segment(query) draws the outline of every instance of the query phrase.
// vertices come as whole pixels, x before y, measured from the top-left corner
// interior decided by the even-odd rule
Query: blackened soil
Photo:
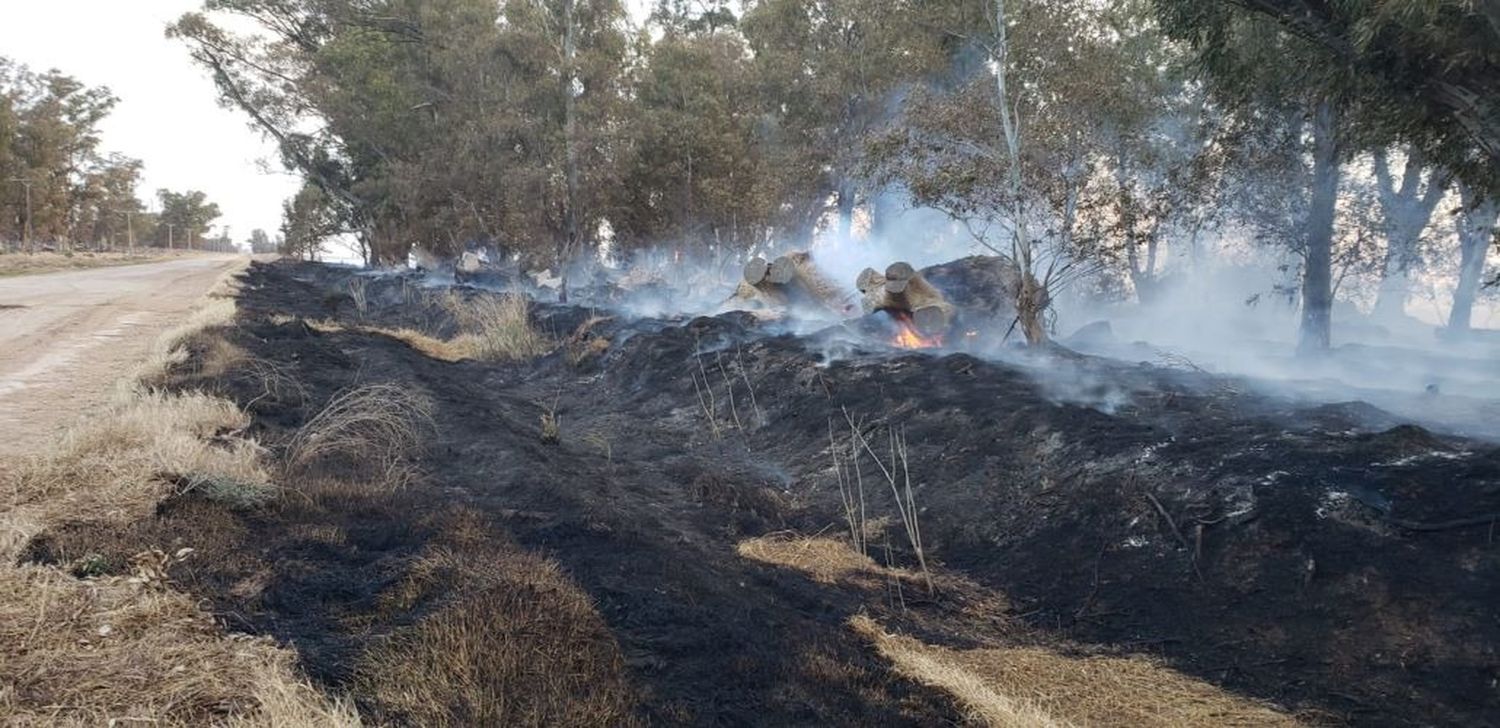
[[[364,312],[344,294],[351,271],[281,262],[251,268],[231,341],[300,384],[268,389],[263,375],[182,376],[175,386],[212,388],[238,401],[256,419],[252,433],[273,450],[334,394],[362,384],[392,382],[433,399],[438,424],[417,484],[392,496],[350,493],[297,482],[310,496],[243,513],[181,498],[121,542],[171,541],[210,527],[224,544],[178,576],[235,626],[294,643],[316,678],[342,686],[365,641],[421,614],[382,614],[375,598],[458,509],[480,511],[523,546],[553,555],[597,602],[644,694],[643,718],[662,724],[940,724],[959,720],[947,699],[895,677],[842,624],[862,609],[948,644],[981,644],[1000,638],[977,613],[988,588],[1004,593],[1035,634],[1094,643],[1104,650],[1157,655],[1176,668],[1241,693],[1360,725],[1496,724],[1500,717],[1500,556],[1490,514],[1500,513],[1500,451],[1492,444],[1441,438],[1409,425],[1372,432],[1359,406],[1302,409],[1202,375],[1061,355],[1006,364],[963,355],[893,354],[837,328],[812,337],[768,336],[736,314],[683,322],[606,320],[590,329],[609,346],[581,347],[573,332],[596,311],[538,305],[536,325],[574,343],[538,360],[514,364],[442,363],[383,336],[309,328],[303,318],[452,332],[452,322],[399,278],[371,281]],[[828,444],[830,432],[847,433],[850,418],[880,446],[891,427],[904,434],[927,551],[941,569],[979,582],[893,608],[881,594],[825,584],[735,555],[738,540],[785,530],[807,534],[844,529]],[[60,532],[34,543],[37,557],[69,562],[110,535]],[[555,407],[562,441],[544,444],[538,418]],[[870,488],[871,515],[896,513],[889,492]],[[316,536],[330,522],[350,534],[337,545]],[[914,559],[896,535],[890,548],[904,566]]]

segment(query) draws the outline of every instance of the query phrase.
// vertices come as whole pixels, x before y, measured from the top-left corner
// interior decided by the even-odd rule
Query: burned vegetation
[[[596,307],[550,303],[468,287],[434,287],[421,274],[374,274],[288,261],[254,265],[245,276],[235,320],[197,333],[158,384],[166,391],[222,396],[248,415],[229,436],[258,442],[273,491],[239,499],[206,487],[179,487],[150,514],[129,523],[66,520],[31,540],[22,560],[63,566],[84,577],[132,573],[143,543],[164,554],[159,578],[203,602],[226,629],[268,637],[295,649],[302,669],[328,694],[348,697],[367,721],[403,725],[913,724],[1067,725],[1482,724],[1494,718],[1500,629],[1492,611],[1500,567],[1492,532],[1500,509],[1500,448],[1407,425],[1371,427],[1372,412],[1272,399],[1203,372],[1094,359],[1056,348],[1000,358],[967,354],[1004,332],[1004,277],[979,257],[921,271],[896,268],[863,276],[865,316],[794,334],[778,318],[737,311],[710,317],[644,318]],[[772,261],[745,283],[777,281]],[[903,348],[907,335],[933,339],[921,352]]]

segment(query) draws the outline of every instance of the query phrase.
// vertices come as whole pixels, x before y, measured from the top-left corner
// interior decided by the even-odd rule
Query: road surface
[[[0,456],[23,453],[53,437],[83,414],[107,402],[114,383],[144,358],[152,341],[165,330],[182,321],[224,272],[243,259],[230,256],[205,256],[159,263],[0,278]]]

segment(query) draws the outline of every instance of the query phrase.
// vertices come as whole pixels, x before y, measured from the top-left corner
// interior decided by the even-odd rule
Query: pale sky
[[[230,225],[232,238],[244,241],[257,226],[275,235],[280,223],[282,201],[297,191],[298,179],[282,171],[274,146],[248,127],[243,115],[218,107],[213,83],[189,58],[184,45],[164,38],[164,26],[185,12],[200,8],[201,0],[0,0],[0,54],[38,70],[56,68],[92,86],[107,85],[121,101],[102,127],[103,149],[143,160],[145,166],[138,196],[153,205],[157,188],[203,190],[225,213],[215,226]]]

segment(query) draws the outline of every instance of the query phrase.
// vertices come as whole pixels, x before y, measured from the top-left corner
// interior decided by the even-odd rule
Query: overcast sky
[[[103,125],[103,149],[143,160],[145,167],[139,195],[154,204],[156,188],[199,189],[220,205],[224,215],[215,225],[230,225],[233,238],[243,240],[257,226],[273,233],[279,228],[281,202],[296,191],[298,180],[282,171],[273,146],[248,127],[242,116],[218,107],[212,82],[191,62],[183,45],[164,38],[164,27],[183,13],[200,7],[200,0],[0,0],[0,53],[37,70],[56,68],[90,85],[107,85],[121,101]]]
[[[225,213],[216,225],[230,225],[233,238],[243,240],[257,226],[274,234],[279,227],[282,201],[295,192],[299,181],[282,170],[274,146],[248,126],[243,116],[217,106],[214,86],[203,71],[191,63],[183,44],[165,39],[164,27],[183,13],[201,8],[201,0],[0,0],[0,54],[39,70],[57,68],[91,85],[107,85],[121,101],[103,127],[103,149],[143,160],[145,167],[139,195],[152,202],[156,188],[203,190]],[[627,4],[643,8],[649,0],[628,0]]]

